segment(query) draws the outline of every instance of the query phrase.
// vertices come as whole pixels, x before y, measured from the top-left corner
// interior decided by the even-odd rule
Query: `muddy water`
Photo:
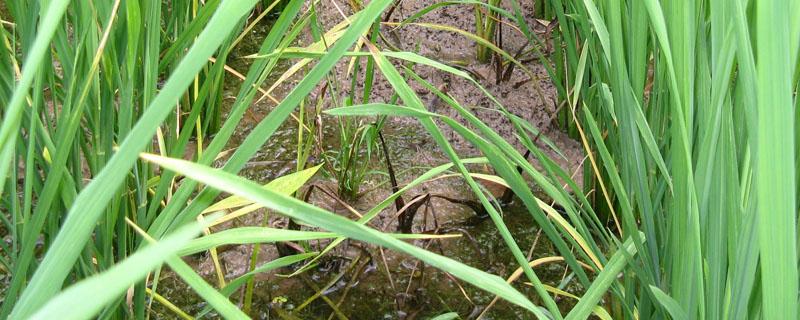
[[[319,297],[299,311],[296,310],[321,289],[330,286],[323,293],[348,319],[425,319],[442,313],[454,311],[466,319],[477,317],[492,300],[493,296],[454,279],[436,269],[419,264],[412,258],[353,242],[346,243],[323,260],[317,268],[306,273],[301,277],[284,278],[273,275],[263,275],[256,283],[252,317],[263,319],[280,319],[289,314],[301,319],[329,319],[333,311],[328,302]],[[455,259],[472,266],[503,277],[509,276],[518,267],[491,221],[473,222],[468,213],[461,211],[463,218],[439,222],[443,233],[463,235],[459,238],[440,240],[417,240],[415,245]],[[533,218],[518,208],[508,211],[505,221],[520,246],[534,259],[553,255],[554,249],[546,239],[531,227]],[[173,275],[168,273],[161,281],[161,293],[190,314],[206,307],[204,301],[190,291]],[[525,319],[531,317],[525,311],[501,300],[488,311],[483,319]],[[222,259],[230,276],[245,273],[244,268],[236,270],[230,266],[245,263],[250,254],[249,246],[239,246],[223,253]],[[558,285],[565,276],[563,267],[557,263],[536,267],[537,275],[546,283]],[[535,292],[528,286],[520,283],[527,280],[523,277],[514,286],[538,303]],[[556,297],[558,303],[564,312],[575,304],[567,298]],[[208,258],[193,259],[198,269],[209,268],[208,263],[201,267]],[[263,255],[275,257],[274,247],[261,248]],[[442,207],[436,206],[440,217],[453,213]],[[287,268],[275,272],[279,274],[290,274],[292,269]],[[171,317],[162,308],[156,307],[163,317]],[[571,284],[565,290],[572,292],[580,291]],[[213,276],[207,273],[205,278],[214,284]],[[313,249],[320,250],[324,244],[318,247],[312,242]],[[210,317],[217,317],[211,312]]]
[[[357,242],[345,242],[323,258],[318,266],[299,277],[288,278],[280,276],[293,273],[290,267],[257,276],[251,316],[262,319],[332,319],[345,317],[351,319],[424,319],[454,310],[467,320],[477,317],[494,297],[408,257]],[[470,209],[437,198],[419,209],[415,222],[415,232],[435,232],[460,235],[456,238],[436,240],[417,240],[413,244],[505,278],[513,273],[517,265],[491,220],[477,220]],[[400,183],[407,183],[431,167],[448,162],[418,123],[407,119],[391,119],[383,130]],[[239,174],[261,184],[296,170],[297,123],[288,119]],[[512,205],[504,211],[504,220],[520,247],[534,259],[556,255],[552,246],[538,230],[526,209]],[[488,89],[496,94],[511,111],[520,115],[538,127],[549,127],[546,119],[550,102],[529,96],[507,84],[488,85]],[[205,303],[174,274],[165,269],[158,292],[189,314],[194,314],[206,307]],[[458,199],[475,198],[460,179],[448,178],[433,181],[414,188],[404,196],[407,201],[417,194],[439,194]],[[361,197],[349,204],[357,211],[364,213],[391,193],[384,174],[373,174],[363,183]],[[253,247],[242,245],[220,248],[220,259],[226,279],[230,280],[246,272]],[[446,46],[427,53],[434,58],[455,56],[462,60],[470,57],[474,47],[462,40],[452,43],[453,37],[427,31],[422,34]],[[421,75],[438,85],[447,81],[451,94],[471,105],[486,107],[487,102],[465,84],[423,69]],[[266,100],[253,105],[227,148],[235,148],[275,105]],[[565,283],[561,288],[572,293],[581,292],[572,281],[563,281],[565,275],[563,265],[556,263],[539,266],[535,270],[544,283],[555,286]],[[260,211],[227,224],[223,228],[268,224],[281,228],[287,221],[281,216]],[[500,300],[487,311],[484,319],[525,319],[531,317],[521,309]],[[572,172],[581,156],[574,143],[556,130],[548,133],[569,157],[560,162]],[[185,258],[209,283],[217,284],[211,258],[201,255]],[[325,116],[322,146],[325,150],[338,148],[338,120]],[[269,29],[261,26],[239,47],[232,57],[243,56],[255,52]],[[311,196],[310,203],[346,216],[353,217],[340,203],[318,192]],[[393,232],[396,224],[391,207],[369,223],[371,227]],[[511,133],[506,124],[492,113],[480,117],[504,136]],[[259,264],[278,258],[276,247],[268,244],[260,247]],[[336,182],[323,171],[311,183],[336,191]],[[476,151],[455,135],[447,135],[463,155],[476,155]],[[537,296],[522,277],[514,286],[537,303]],[[387,171],[380,154],[364,165],[378,172]],[[229,80],[225,96],[229,104],[238,90],[238,80]],[[467,13],[456,11],[433,17],[440,23],[452,23],[453,18]],[[420,6],[420,1],[406,0],[399,12],[408,15]],[[157,303],[153,303],[156,318],[174,318],[173,314]],[[492,68],[473,62],[472,70],[491,79]],[[388,99],[391,93],[378,80],[375,100]],[[247,71],[247,60],[234,58],[228,63],[241,72]],[[556,299],[562,310],[568,310],[575,302],[557,295]],[[323,249],[327,242],[311,242],[310,249],[316,251]],[[492,173],[487,167],[472,166],[474,172]],[[280,99],[288,88],[279,88],[274,95]],[[430,95],[420,90],[420,94],[427,105]],[[238,303],[243,300],[240,292],[231,298]],[[533,69],[541,74],[541,66],[531,65]],[[318,155],[309,162],[320,163]],[[405,41],[406,34],[400,33],[400,41]],[[320,289],[324,293],[312,299]],[[213,312],[206,317],[217,318]],[[451,46],[464,45],[460,50]]]

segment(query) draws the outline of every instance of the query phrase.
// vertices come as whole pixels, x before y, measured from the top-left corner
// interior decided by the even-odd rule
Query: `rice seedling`
[[[527,4],[514,1],[452,1],[421,5],[407,16],[389,21],[399,4],[389,0],[337,2],[334,24],[317,1],[175,1],[168,3],[125,0],[91,3],[56,0],[4,2],[0,10],[0,108],[0,233],[0,272],[3,276],[0,318],[144,319],[155,315],[154,304],[178,317],[259,317],[260,276],[301,283],[309,293],[292,308],[281,307],[276,296],[267,308],[282,318],[298,318],[323,308],[329,318],[362,318],[374,315],[348,314],[345,303],[368,270],[378,269],[394,293],[409,292],[427,264],[442,273],[461,295],[482,318],[503,302],[523,316],[547,319],[794,319],[798,317],[797,186],[797,91],[800,74],[800,3],[786,0],[635,1],[551,0]],[[406,44],[387,41],[388,34],[408,29],[450,33],[478,45],[478,62],[498,55],[495,87],[515,72],[529,78],[515,90],[532,90],[544,95],[529,61],[535,55],[553,85],[556,108],[550,111],[564,133],[575,138],[586,156],[582,167],[568,168],[560,164],[564,154],[543,129],[506,105],[471,67],[403,49]],[[432,245],[457,236],[429,226],[416,211],[435,208],[440,200],[469,205],[487,221],[510,265],[487,269]],[[426,137],[444,163],[401,175],[383,131],[400,119]],[[293,152],[291,170],[268,182],[251,181],[237,175],[254,156],[286,126],[296,134],[287,144]],[[313,199],[315,177],[323,167],[335,181],[346,214]],[[386,193],[365,207],[351,205],[374,170],[387,171]],[[463,7],[475,21],[476,33],[423,18],[440,10]],[[196,311],[169,295],[163,282],[169,272],[204,302]],[[476,106],[434,83],[438,73],[462,82],[484,99]],[[429,192],[410,194],[444,179],[459,179],[469,199]],[[222,249],[237,245],[248,248],[242,273],[230,275]],[[255,51],[243,58],[234,51],[261,23],[270,25]],[[497,37],[505,27],[526,41],[517,54],[506,52]],[[245,114],[262,101],[271,102],[266,114],[242,132]],[[330,260],[343,263],[320,283],[307,274]],[[460,309],[447,306],[423,315],[443,320],[469,316]],[[521,218],[536,238],[528,251],[526,234],[513,231],[509,220]],[[397,268],[396,257],[415,259],[408,281],[399,279]],[[484,290],[495,302],[476,306],[467,291]],[[336,128],[338,147],[325,147],[323,128]],[[190,257],[207,254],[212,267],[206,275]],[[532,256],[540,233],[551,253]],[[248,59],[241,75],[228,64],[233,58]],[[544,265],[558,264],[561,278],[548,277]],[[500,116],[510,128],[498,128],[484,113]],[[478,181],[489,182],[507,191],[500,197]],[[544,33],[532,26],[531,15],[547,23]],[[236,84],[233,98],[222,95],[232,79]],[[387,301],[399,312],[406,298]],[[437,99],[438,107],[429,106],[422,91]],[[452,140],[453,135],[463,139],[471,154]],[[245,226],[234,223],[248,216],[257,221]],[[395,222],[398,234],[386,231]],[[276,246],[275,256],[262,252]]]
[[[498,14],[493,11],[490,7],[497,7],[500,1],[496,0],[487,1],[487,9],[479,5],[475,5],[475,11],[476,33],[477,36],[489,42],[495,43],[496,29],[498,25]],[[491,57],[491,51],[487,46],[478,45],[476,55],[478,60],[485,63],[489,61]]]
[[[333,178],[338,182],[338,194],[345,199],[353,200],[358,198],[363,183],[370,170],[368,165],[372,157],[372,150],[375,146],[377,129],[371,124],[366,124],[361,121],[356,121],[340,120],[339,147],[335,154],[327,156],[327,162],[331,164],[331,171]]]

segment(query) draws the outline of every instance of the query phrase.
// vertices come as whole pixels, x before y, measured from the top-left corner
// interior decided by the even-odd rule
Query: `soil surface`
[[[543,144],[539,145],[568,172],[576,172],[575,181],[582,182],[580,165],[585,155],[580,144],[554,126],[553,115],[558,106],[555,87],[550,81],[545,68],[536,57],[524,35],[516,28],[506,23],[501,25],[502,42],[501,48],[512,55],[523,52],[517,59],[526,68],[514,67],[507,80],[497,83],[497,69],[495,63],[480,63],[476,57],[477,46],[472,40],[461,34],[420,25],[410,24],[397,28],[390,24],[383,25],[386,42],[378,42],[386,47],[391,46],[455,66],[468,72],[511,113],[525,120],[544,133],[563,154],[563,158]],[[427,66],[415,65],[412,69],[422,78],[448,94],[507,140],[512,142],[520,152],[525,151],[517,141],[512,124],[480,89],[467,80]],[[453,5],[437,8],[414,22],[447,26],[475,33],[474,7],[465,5]],[[352,13],[343,2],[324,0],[316,5],[321,24],[326,30],[343,21],[342,11],[346,16]],[[465,122],[458,112],[447,105],[422,85],[413,81],[408,81],[429,110]],[[390,23],[401,22],[437,1],[422,0],[402,0],[389,18]],[[389,102],[395,89],[377,72],[371,102]],[[479,154],[471,144],[441,123],[440,127],[456,148],[464,156]],[[340,87],[349,89],[352,78],[347,72],[349,61],[344,61],[337,66],[335,76],[339,81]],[[547,37],[545,33],[536,32],[543,23],[532,16],[532,2],[521,3],[523,13],[529,13],[525,19],[539,37]],[[398,127],[413,127],[422,132],[426,131],[414,119],[394,117],[391,124]],[[362,92],[363,75],[359,75],[357,92]],[[510,2],[503,1],[500,6],[511,12]],[[546,54],[551,48],[538,48]],[[504,75],[507,69],[505,65],[499,74]],[[402,70],[400,61],[395,61],[398,69]],[[349,94],[349,90],[344,90],[343,94]]]

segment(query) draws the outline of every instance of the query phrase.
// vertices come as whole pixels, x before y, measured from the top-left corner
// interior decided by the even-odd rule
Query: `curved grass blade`
[[[102,273],[79,282],[60,293],[48,302],[43,307],[30,317],[30,319],[88,319],[96,315],[104,307],[117,299],[133,284],[141,280],[150,272],[176,253],[178,249],[200,233],[201,225],[195,224],[184,227],[154,244],[147,246],[113,267]],[[86,297],[94,297],[92,303],[86,303]]]
[[[338,41],[330,47],[327,55],[320,59],[316,66],[304,76],[300,82],[251,132],[238,148],[222,169],[229,171],[238,171],[248,161],[285,121],[298,104],[304,99],[329,72],[346,52],[391,2],[391,0],[376,0],[370,2],[362,11],[356,20],[351,21],[350,26]],[[216,190],[206,189],[199,194],[185,209],[179,212],[180,208],[178,204],[170,205],[161,213],[165,218],[154,227],[156,236],[168,231],[170,226],[179,225],[195,219],[198,214],[210,204],[218,193]],[[187,200],[192,193],[195,183],[191,181],[182,186],[176,195],[180,194],[180,199]],[[210,161],[204,161],[200,160],[204,163],[210,163]],[[297,4],[303,4],[300,0]]]
[[[531,311],[538,310],[530,301],[500,278],[463,264],[449,258],[438,255],[393,238],[385,234],[296,199],[261,188],[254,183],[226,172],[182,160],[167,158],[149,154],[141,154],[142,158],[212,187],[250,199],[290,217],[354,239],[371,243],[409,254],[433,266],[449,273],[477,287],[500,296],[508,301]]]
[[[407,69],[417,81],[421,83],[454,109],[471,124],[475,126],[486,138],[480,137],[476,133],[450,118],[442,118],[443,121],[476,146],[485,154],[494,167],[508,183],[515,186],[511,188],[523,201],[529,212],[543,229],[545,233],[554,243],[559,252],[565,255],[568,265],[575,270],[579,280],[583,283],[588,285],[588,279],[583,270],[579,268],[577,260],[562,238],[558,236],[556,229],[545,216],[527,184],[521,177],[519,171],[510,168],[510,162],[521,168],[532,177],[535,182],[551,197],[565,209],[572,222],[581,229],[585,238],[592,239],[590,235],[579,218],[570,198],[560,186],[556,186],[533,167],[515,148],[492,129],[450,97],[444,94],[412,71]],[[479,85],[478,86],[488,98],[494,98]],[[600,255],[601,261],[595,266],[600,267],[606,258]],[[498,107],[505,114],[509,113],[496,101]],[[585,251],[585,258],[589,260],[592,253]],[[577,245],[576,239],[570,236],[568,239]],[[543,288],[539,288],[542,292],[547,291]],[[596,262],[599,259],[590,259]],[[505,155],[508,159],[501,156]]]
[[[527,260],[494,206],[489,201],[481,189],[469,173],[452,146],[446,139],[432,119],[428,118],[420,118],[421,125],[432,135],[434,140],[453,162],[473,192],[477,196],[501,234],[503,240],[511,251],[515,259],[524,268],[526,276],[537,285],[536,290],[538,295],[542,298],[546,307],[556,319],[561,319],[561,315],[556,304],[546,291],[541,287],[539,278],[528,265]],[[372,44],[366,44],[373,55],[374,60],[386,79],[390,83],[404,103],[413,108],[421,110],[427,110],[422,102],[393,65]],[[546,317],[540,309],[529,309],[539,318]]]
[[[295,241],[325,239],[337,237],[339,235],[332,233],[305,231],[300,231],[262,227],[241,227],[239,228],[229,229],[198,238],[192,241],[178,251],[178,256],[184,256],[207,250],[218,246],[234,244],[241,244],[264,243],[284,241]]]
[[[267,272],[279,268],[291,265],[307,259],[318,254],[315,252],[306,253],[293,255],[279,258],[268,262],[241,276],[228,283],[225,287],[220,290],[221,295],[228,297],[234,293],[238,288],[247,283],[247,281],[257,274]],[[207,306],[195,316],[199,319],[212,310],[211,306]]]
[[[363,215],[364,216],[355,222],[362,224],[367,223],[377,216],[380,212],[393,203],[396,198],[401,196],[406,192],[417,186],[445,173],[455,165],[454,163],[448,163],[430,169],[407,184],[399,190],[386,198]],[[293,275],[303,272],[320,258],[344,241],[346,238],[340,237],[329,244],[321,251],[320,255],[310,261],[305,265],[297,270]],[[483,164],[487,163],[486,158],[469,158],[461,160],[463,164]]]
[[[657,287],[651,285],[649,287],[651,291],[656,298],[661,304],[668,312],[673,319],[678,320],[682,320],[689,319],[686,313],[677,301],[665,293]]]
[[[601,305],[593,306],[592,313],[601,320],[614,320],[610,315],[607,310],[602,307]],[[560,289],[551,286],[545,285],[545,287],[549,292],[574,299],[580,301],[581,298],[575,295]]]
[[[285,194],[292,194],[298,190],[313,177],[322,165],[313,167],[276,178],[265,185],[264,188],[277,192]],[[252,202],[235,196],[230,196],[214,204],[203,211],[205,213],[245,206],[252,204]]]
[[[149,231],[158,238],[164,235],[174,225],[179,226],[194,220],[200,212],[212,203],[216,194],[211,195],[207,192],[201,192],[195,200],[191,202],[186,210],[180,211],[192,196],[197,185],[194,181],[188,181],[181,185],[165,208],[161,208],[159,202],[166,197],[167,192],[170,187],[170,183],[161,183],[148,210],[148,215],[155,216],[153,221],[149,227]],[[221,152],[233,135],[246,111],[254,99],[257,90],[276,66],[277,60],[259,61],[252,64],[248,71],[247,76],[225,122],[198,161],[200,163],[211,164],[214,160],[213,155]],[[292,23],[303,4],[304,0],[291,0],[286,5],[265,38],[259,52],[269,52],[278,48],[284,48],[293,40],[299,31],[289,29]],[[227,168],[231,170],[231,162],[235,162],[239,169],[256,151],[247,143],[242,143],[228,162]],[[184,130],[180,138],[184,145],[188,141],[192,130]],[[251,134],[259,133],[269,136],[261,132],[264,126],[258,125]],[[244,149],[248,150],[249,154],[243,157],[240,152]],[[187,211],[192,212],[179,217],[178,215]],[[173,157],[180,156],[173,153]],[[168,172],[164,176],[172,174]]]
[[[636,247],[631,237],[624,242],[616,253],[611,257],[603,270],[592,283],[578,303],[564,319],[568,320],[586,319],[611,285],[617,278],[629,261],[637,252]],[[640,237],[639,241],[644,242],[644,234],[638,231],[638,235],[632,237]]]
[[[203,299],[211,306],[218,311],[223,318],[228,319],[248,319],[250,318],[218,291],[210,285],[187,264],[181,259],[173,256],[166,261],[172,270],[177,274]]]

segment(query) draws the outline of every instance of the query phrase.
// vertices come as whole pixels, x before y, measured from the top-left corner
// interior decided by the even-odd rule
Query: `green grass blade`
[[[540,281],[529,265],[527,259],[524,255],[497,211],[471,176],[453,148],[445,138],[431,118],[421,118],[420,121],[424,128],[428,131],[439,146],[453,162],[458,170],[486,210],[500,233],[504,241],[513,254],[515,259],[523,269],[526,275],[534,284],[538,295],[544,300],[544,304],[556,319],[560,319],[561,315],[554,301],[541,285]],[[419,110],[426,110],[421,100],[410,87],[397,70],[374,46],[369,46],[370,51],[373,55],[376,64],[389,82],[406,105]],[[538,308],[530,309],[540,318],[544,316]]]
[[[757,76],[757,110],[756,195],[759,233],[763,314],[765,319],[798,319],[798,288],[797,223],[795,159],[795,131],[792,83],[793,69],[791,65],[789,44],[797,40],[790,38],[790,1],[756,1],[757,22],[756,26]]]
[[[309,181],[316,173],[322,165],[318,165],[310,168],[282,176],[274,179],[262,187],[270,190],[288,195],[293,194]],[[235,196],[230,196],[215,203],[203,211],[203,213],[207,213],[222,210],[249,205],[251,204],[251,202]]]
[[[431,320],[447,320],[460,319],[460,316],[455,312],[449,312],[451,313],[447,313],[439,315],[435,317],[431,318]]]
[[[393,203],[396,198],[401,196],[413,188],[446,172],[454,166],[454,163],[448,163],[430,169],[413,180],[396,192],[389,196],[373,207],[355,222],[362,224],[366,224],[377,216],[386,208]],[[336,239],[326,246],[321,252],[319,256],[313,259],[293,274],[295,275],[306,270],[320,258],[337,246],[343,242],[345,238],[341,237]],[[468,158],[461,161],[466,164],[484,164],[488,162],[485,158]]]
[[[316,232],[308,231],[300,231],[262,227],[241,227],[213,233],[199,238],[192,241],[182,248],[178,253],[179,256],[184,256],[200,252],[219,246],[233,244],[267,243],[285,241],[298,241],[334,238],[338,236],[333,233]]]
[[[306,74],[300,82],[251,132],[238,148],[223,168],[228,171],[238,171],[260,148],[286,120],[300,102],[307,96],[335,65],[349,48],[359,39],[391,1],[387,0],[371,1],[358,15],[357,19],[353,20],[349,27],[336,43],[331,46],[327,53],[310,72]],[[165,209],[164,220],[154,227],[156,235],[162,234],[168,230],[171,225],[180,225],[194,219],[201,211],[207,207],[216,195],[218,191],[205,190],[185,209],[181,211],[178,217],[173,216],[179,208],[177,204]],[[193,182],[186,184],[186,188],[180,187],[181,199],[187,200],[193,191]],[[201,159],[200,163],[211,163],[212,158],[207,159]],[[233,122],[231,130],[237,125]]]
[[[439,115],[421,110],[398,105],[379,103],[369,103],[369,104],[349,106],[325,110],[324,113],[336,116],[363,116],[380,114],[381,115],[388,115],[406,117],[414,117],[418,118],[425,117],[435,117]]]
[[[299,254],[283,257],[270,261],[239,277],[229,282],[225,287],[220,290],[220,293],[227,297],[231,296],[232,294],[249,280],[257,274],[267,272],[279,268],[288,266],[303,261],[318,254],[314,252]],[[212,310],[211,306],[207,306],[194,317],[201,318],[206,314]]]
[[[621,246],[615,254],[611,257],[603,270],[598,275],[579,302],[570,312],[565,319],[569,320],[586,319],[592,312],[594,308],[611,285],[617,278],[619,274],[637,252],[633,239],[627,239]],[[644,237],[642,233],[633,236],[639,238],[643,243]]]
[[[449,273],[477,287],[500,296],[509,301],[532,311],[537,308],[521,294],[499,277],[484,272],[460,263],[449,258],[443,257],[411,245],[322,209],[303,202],[299,200],[264,189],[254,183],[220,170],[216,170],[200,165],[181,160],[167,158],[143,153],[142,157],[167,169],[174,171],[218,189],[226,191],[252,200],[295,219],[355,239],[386,247],[391,249],[409,254],[433,266]]]
[[[181,259],[173,256],[168,259],[167,262],[172,270],[177,274],[202,298],[210,305],[219,312],[224,319],[251,319],[222,294],[211,286],[188,265]]]
[[[183,228],[155,243],[144,248],[108,270],[93,277],[83,280],[61,292],[30,317],[30,319],[88,319],[96,315],[102,308],[119,298],[131,285],[140,280],[174,254],[184,245],[200,233],[201,229],[200,225],[194,224]],[[92,303],[86,303],[86,297],[93,297]]]
[[[29,90],[42,64],[46,53],[48,52],[51,40],[67,7],[69,0],[56,0],[48,3],[47,10],[42,17],[35,40],[25,60],[25,65],[20,79],[15,89],[10,102],[5,108],[6,112],[3,115],[3,121],[0,127],[0,181],[5,181],[8,175],[8,171],[14,166],[10,163],[17,134],[21,123],[21,119]],[[5,184],[0,183],[0,194],[2,194]]]
[[[200,163],[209,164],[213,162],[216,154],[223,150],[239,125],[240,121],[252,102],[257,92],[256,88],[260,87],[277,63],[277,61],[256,61],[251,67],[227,119],[221,128],[198,161]],[[157,210],[161,210],[147,230],[157,237],[163,236],[174,222],[178,220],[180,225],[196,218],[198,213],[209,206],[216,194],[211,195],[207,192],[202,192],[189,206],[193,210],[185,209],[192,214],[185,214],[186,219],[177,219],[181,209],[193,194],[197,186],[194,181],[186,181],[175,193],[166,208],[161,209],[159,203],[166,195],[170,187],[169,178],[160,184],[155,198],[148,209],[148,215],[155,215]],[[303,0],[293,0],[288,3],[264,40],[258,53],[270,52],[278,48],[284,48],[288,41],[294,41],[291,37],[281,39],[289,28],[303,4]],[[256,151],[243,156],[239,149],[255,149],[244,142],[228,162],[235,162],[239,169]],[[182,143],[187,142],[191,134],[191,129],[181,135]],[[252,131],[263,134],[263,122]],[[167,173],[163,176],[167,176],[172,173]],[[229,164],[227,168],[234,167]]]
[[[669,313],[672,317],[672,319],[679,320],[689,319],[688,318],[687,314],[679,304],[678,302],[658,288],[654,286],[650,286],[650,289],[656,298]]]

